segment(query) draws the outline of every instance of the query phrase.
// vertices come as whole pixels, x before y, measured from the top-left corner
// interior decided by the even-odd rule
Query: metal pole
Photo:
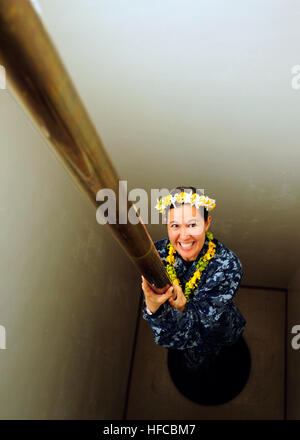
[[[6,69],[8,87],[27,114],[31,117],[38,129],[80,187],[97,208],[96,193],[103,188],[110,188],[116,193],[116,200],[119,200],[119,178],[96,130],[43,24],[31,3],[24,0],[0,0],[0,62]],[[138,224],[118,224],[119,214],[119,207],[117,202],[116,224],[109,224],[115,238],[148,281],[158,288],[163,288],[171,284],[159,255],[141,217]],[[127,201],[127,213],[131,206],[137,211],[133,203]]]

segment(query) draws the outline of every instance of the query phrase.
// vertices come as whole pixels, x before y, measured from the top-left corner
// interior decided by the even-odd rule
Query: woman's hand
[[[187,300],[180,286],[174,283],[173,284],[175,296],[169,298],[169,302],[172,307],[177,309],[181,311],[182,313],[185,309],[185,307]]]
[[[152,313],[155,313],[161,305],[171,297],[173,293],[173,289],[172,285],[164,294],[157,294],[151,287],[151,286],[146,279],[142,276],[142,289],[144,293],[145,297],[145,301],[147,306]]]

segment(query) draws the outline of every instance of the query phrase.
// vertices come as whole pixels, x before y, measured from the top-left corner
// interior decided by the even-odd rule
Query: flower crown
[[[211,211],[216,205],[215,200],[203,195],[200,195],[191,191],[190,193],[185,192],[181,192],[174,195],[169,194],[161,199],[162,200],[157,199],[157,203],[154,208],[163,213],[165,212],[166,208],[172,204],[175,208],[175,203],[190,203],[193,207],[193,205],[198,208],[201,206],[205,206],[208,211]]]

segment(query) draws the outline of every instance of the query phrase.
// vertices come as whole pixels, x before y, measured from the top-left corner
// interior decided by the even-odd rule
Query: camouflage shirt
[[[163,347],[183,350],[196,347],[203,352],[218,351],[222,345],[231,345],[242,335],[246,322],[233,300],[241,281],[243,273],[241,263],[237,255],[214,237],[213,241],[216,245],[216,251],[214,256],[209,262],[192,294],[184,312],[179,311],[171,306],[168,300],[160,306],[158,310],[150,315],[146,311],[145,297],[142,289],[143,302],[142,315],[152,329],[155,343]],[[175,255],[176,261],[174,265],[177,275],[180,280],[183,290],[186,282],[191,278],[196,269],[196,265],[200,257],[206,253],[209,241],[206,236],[205,242],[195,261],[188,266],[177,251]],[[165,266],[167,265],[166,258],[168,254],[167,245],[170,241],[167,237],[154,243]]]

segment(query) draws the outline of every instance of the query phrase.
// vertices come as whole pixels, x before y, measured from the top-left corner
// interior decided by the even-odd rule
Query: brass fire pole
[[[0,62],[6,69],[8,87],[26,112],[31,117],[43,136],[78,184],[97,208],[96,193],[103,188],[110,188],[115,192],[116,200],[119,201],[119,178],[96,130],[43,24],[31,3],[26,0],[0,0]],[[153,242],[141,218],[139,224],[118,224],[119,207],[117,202],[116,224],[109,224],[115,238],[148,281],[161,289],[171,283]],[[131,206],[137,211],[133,203],[127,201],[127,213]]]

